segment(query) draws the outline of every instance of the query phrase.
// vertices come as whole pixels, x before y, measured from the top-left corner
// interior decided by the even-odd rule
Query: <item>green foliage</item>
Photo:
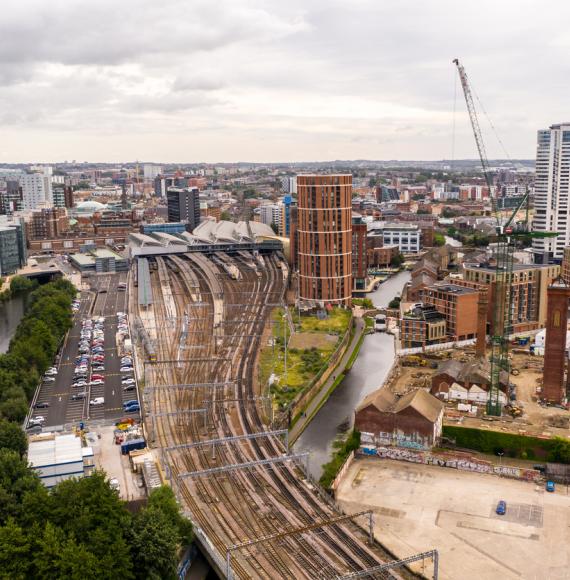
[[[10,422],[5,420],[0,420],[0,449],[6,449],[17,452],[21,457],[27,452],[27,439],[25,434],[17,423]]]
[[[110,487],[104,472],[97,471],[89,478],[64,480],[49,493],[18,453],[7,449],[0,449],[0,578],[37,578],[41,579],[66,578],[81,580],[150,578],[158,579],[175,577],[178,549],[181,544],[186,544],[192,537],[191,524],[183,518],[170,488],[161,488],[152,493],[147,507],[134,516],[126,509],[126,505]]]
[[[533,459],[539,459],[563,463],[570,463],[570,443],[561,438],[544,439],[494,431],[490,431],[452,426],[443,426],[443,436],[455,441],[457,447],[475,450],[489,454],[504,453],[506,457]]]
[[[37,287],[38,285],[37,281],[28,278],[24,276],[14,276],[10,281],[10,290],[12,294],[16,295],[30,291]]]
[[[40,377],[51,364],[61,340],[72,324],[71,303],[76,293],[74,286],[66,280],[61,279],[39,287],[30,294],[26,313],[17,328],[7,353],[0,355],[0,416],[11,421],[21,422],[27,414],[28,403],[32,397]],[[16,292],[22,291],[24,282],[19,282],[16,276],[11,283],[16,285]]]
[[[397,296],[396,296],[389,302],[388,307],[389,308],[394,309],[398,309],[400,306],[401,298]]]
[[[352,451],[358,449],[360,445],[360,432],[353,430],[344,442],[337,442],[334,444],[336,449],[331,460],[327,463],[323,465],[323,473],[320,479],[320,483],[325,489],[329,489],[337,474],[351,452]]]
[[[405,260],[404,256],[400,253],[392,257],[391,261],[390,262],[390,266],[394,268],[400,268],[405,261]]]
[[[223,221],[232,221],[232,218],[230,213],[226,210],[225,210],[221,212],[220,219]]]
[[[552,445],[548,457],[548,461],[559,463],[570,464],[570,441],[560,437],[555,437],[552,441]]]
[[[373,309],[374,305],[371,299],[367,298],[354,298],[352,301],[353,305],[358,306],[360,306],[366,309]]]
[[[445,239],[444,235],[438,232],[434,232],[434,246],[438,247],[439,246],[444,246],[445,244]]]

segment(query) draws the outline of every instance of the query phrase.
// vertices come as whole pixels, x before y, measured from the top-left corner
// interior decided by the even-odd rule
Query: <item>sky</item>
[[[122,161],[187,162],[275,162],[350,159],[424,159],[476,158],[477,154],[453,60],[459,57],[479,98],[511,158],[534,158],[537,129],[570,120],[570,27],[570,2],[563,0],[311,0],[57,0],[20,0],[4,4],[0,13],[0,162]],[[480,107],[480,120],[490,159],[506,156]]]

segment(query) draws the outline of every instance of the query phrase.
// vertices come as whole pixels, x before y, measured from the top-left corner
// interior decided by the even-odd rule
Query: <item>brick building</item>
[[[435,284],[422,291],[422,301],[427,305],[432,305],[446,320],[446,333],[449,340],[458,341],[476,338],[478,326],[478,309],[479,293],[474,289],[444,282]]]
[[[388,445],[421,449],[428,449],[437,444],[441,436],[444,407],[443,403],[421,388],[400,397],[384,387],[367,396],[355,411],[355,429],[361,432],[362,440],[377,446]]]
[[[352,267],[353,289],[361,291],[366,289],[368,264],[367,263],[367,225],[362,219],[361,215],[353,215],[352,220]]]
[[[410,348],[423,347],[448,341],[446,329],[446,322],[445,317],[432,306],[424,306],[415,307],[411,312],[403,314],[400,320],[400,339],[402,348]]]
[[[299,273],[299,296],[302,301],[325,303],[350,306],[352,295],[352,175],[322,175],[308,174],[297,176],[298,208],[297,250]]]
[[[514,264],[512,279],[507,282],[511,292],[512,332],[516,333],[539,329],[545,326],[547,309],[547,287],[560,275],[560,265],[542,265]],[[467,263],[462,265],[464,282],[457,281],[458,286],[473,283],[485,286],[488,292],[488,310],[487,319],[492,333],[493,331],[493,313],[495,297],[495,289],[496,273],[495,266],[488,263],[477,264]]]
[[[27,240],[35,240],[55,238],[66,232],[69,228],[69,220],[65,208],[46,208],[32,211],[26,223],[27,235]]]

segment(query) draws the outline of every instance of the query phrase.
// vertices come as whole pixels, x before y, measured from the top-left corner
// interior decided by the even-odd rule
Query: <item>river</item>
[[[25,296],[20,295],[12,298],[5,302],[0,302],[0,353],[5,353],[8,349],[10,341],[13,336],[16,329],[25,312]]]
[[[296,453],[309,451],[309,472],[316,480],[320,477],[323,464],[329,460],[333,443],[339,432],[354,421],[354,410],[365,396],[379,387],[388,373],[394,359],[394,337],[381,332],[366,336],[358,357],[353,367],[296,442],[294,448]],[[400,294],[405,284],[410,278],[410,272],[401,272],[380,285],[378,290],[367,295],[377,307],[386,307],[395,296]]]

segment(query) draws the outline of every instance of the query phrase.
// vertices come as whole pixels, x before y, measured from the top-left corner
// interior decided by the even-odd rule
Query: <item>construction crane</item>
[[[490,384],[486,410],[488,415],[500,416],[502,411],[500,396],[501,373],[506,372],[508,377],[510,373],[509,354],[509,337],[512,332],[512,288],[514,252],[517,240],[527,240],[538,237],[549,237],[556,234],[528,231],[528,204],[526,221],[516,227],[512,227],[518,211],[528,202],[529,194],[528,188],[517,206],[507,220],[503,220],[498,208],[498,202],[484,144],[470,85],[464,68],[458,59],[454,59],[460,79],[486,183],[491,201],[493,215],[496,219],[496,263],[495,290],[493,298],[493,326],[491,340],[490,371]]]

